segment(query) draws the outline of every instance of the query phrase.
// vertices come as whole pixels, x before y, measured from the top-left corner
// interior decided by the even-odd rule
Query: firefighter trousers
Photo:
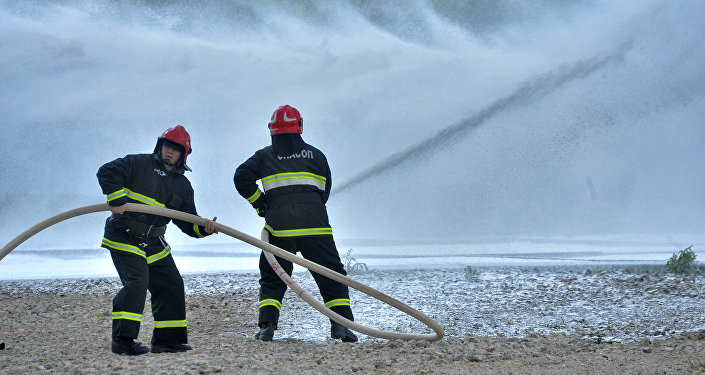
[[[175,345],[188,343],[184,286],[183,280],[170,253],[170,248],[160,235],[137,243],[124,236],[114,237],[110,239],[104,237],[102,246],[108,248],[123,286],[113,299],[112,337],[120,336],[134,338],[138,337],[147,291],[150,292],[154,327],[151,343],[161,345]]]
[[[300,251],[304,258],[343,275],[347,274],[341,261],[332,236],[275,237],[270,234],[269,243],[294,254]],[[259,315],[258,326],[262,326],[267,322],[275,322],[275,327],[278,320],[282,302],[287,286],[274,271],[262,252],[260,256],[259,266],[260,272]],[[311,272],[326,306],[347,319],[354,320],[349,297],[349,290],[346,285],[323,276],[314,272]],[[284,270],[290,275],[293,269],[293,263],[279,257],[275,257]]]

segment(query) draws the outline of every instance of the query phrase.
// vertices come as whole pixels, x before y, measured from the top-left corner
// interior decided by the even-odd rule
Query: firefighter
[[[164,237],[167,225],[172,220],[166,217],[125,211],[125,203],[139,203],[168,208],[196,215],[193,188],[184,173],[191,170],[185,163],[192,150],[189,134],[182,125],[167,129],[158,139],[153,154],[133,154],[108,162],[99,168],[97,176],[102,192],[106,195],[112,214],[106,221],[101,247],[108,249],[123,286],[113,299],[111,351],[118,354],[137,355],[149,352],[150,348],[133,340],[138,337],[147,289],[150,293],[154,326],[151,342],[151,353],[182,352],[192,348],[188,345],[184,287],[183,280],[173,260],[170,247]],[[174,223],[186,234],[192,237],[201,238],[217,232],[215,217],[202,226],[174,219]]]
[[[294,254],[299,252],[307,259],[341,274],[347,275],[335,245],[325,205],[331,190],[331,174],[326,157],[320,150],[304,142],[302,138],[303,120],[298,110],[286,104],[275,110],[268,125],[273,144],[257,151],[236,169],[234,181],[237,192],[254,207],[258,215],[265,218],[265,228],[269,233],[269,243]],[[277,328],[283,297],[287,287],[274,271],[262,253],[259,260],[260,278],[258,332],[254,338],[264,341],[271,341]],[[347,319],[353,321],[348,286],[312,272],[326,306]],[[331,320],[331,337],[346,342],[357,342],[357,337],[349,329]],[[293,267],[292,262],[276,257],[277,261],[287,273],[291,274]],[[257,180],[261,180],[263,191],[257,186]]]

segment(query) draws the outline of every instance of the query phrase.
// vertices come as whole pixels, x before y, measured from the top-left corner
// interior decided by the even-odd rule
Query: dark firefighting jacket
[[[132,154],[109,162],[100,167],[97,173],[98,180],[102,190],[107,196],[109,206],[120,206],[126,203],[139,203],[172,209],[198,216],[195,206],[193,189],[190,182],[184,175],[183,169],[177,168],[172,172],[166,170],[156,154]],[[166,217],[148,214],[126,212],[118,219],[125,223],[132,222],[148,226],[161,227],[173,220]],[[173,222],[186,234],[192,237],[200,238],[208,235],[204,227],[184,221],[174,219]]]
[[[302,147],[290,156],[278,156],[271,145],[259,150],[237,168],[234,177],[236,191],[256,208],[266,205],[265,218],[265,228],[273,235],[279,237],[287,237],[321,235],[333,235],[325,205],[331,192],[331,172],[325,155],[318,149],[301,141]],[[263,192],[258,187],[257,180],[261,180]]]

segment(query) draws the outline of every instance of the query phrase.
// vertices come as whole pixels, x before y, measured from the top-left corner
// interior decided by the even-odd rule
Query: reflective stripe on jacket
[[[145,251],[140,249],[139,247],[128,244],[110,240],[110,239],[104,237],[102,240],[101,245],[114,250],[123,251],[138,255],[145,259],[149,265],[166,257],[170,254],[171,249],[169,245],[168,245],[161,251],[157,253],[150,256],[147,256]]]
[[[158,160],[156,154],[131,154],[107,163],[100,167],[97,173],[97,178],[102,190],[111,206],[120,206],[129,202],[169,208],[198,216],[195,206],[193,189],[189,180],[181,173],[170,172],[165,170],[162,162]],[[161,216],[126,212],[121,218],[125,220],[134,220],[147,225],[162,226],[168,224],[172,219]],[[206,237],[205,228],[185,221],[172,220],[187,235],[198,238]]]
[[[331,172],[325,155],[315,147],[302,142],[302,149],[289,156],[281,157],[276,154],[274,147],[270,145],[259,150],[237,168],[234,177],[235,186],[239,194],[255,206],[255,202],[264,196],[268,204],[265,212],[266,228],[273,236],[282,237],[332,235],[325,204],[329,196],[331,188]],[[258,188],[257,180],[261,180],[264,193]]]

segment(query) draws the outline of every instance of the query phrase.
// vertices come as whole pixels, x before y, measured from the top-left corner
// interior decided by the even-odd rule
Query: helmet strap
[[[167,140],[159,140],[156,147],[156,153],[160,161],[166,165],[172,167],[176,167],[178,163],[179,164],[182,164],[183,158],[183,152],[182,150],[182,155],[177,163],[174,163],[169,160],[162,157],[161,147],[164,143],[168,143],[170,146],[175,147],[181,147],[181,146],[174,142]]]
[[[161,161],[165,164],[169,166],[173,166],[172,167],[176,166],[176,164],[167,159],[163,158],[160,157]]]

